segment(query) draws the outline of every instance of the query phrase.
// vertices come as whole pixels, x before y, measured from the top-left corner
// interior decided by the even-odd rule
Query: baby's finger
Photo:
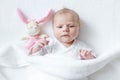
[[[86,55],[90,55],[91,53],[91,51],[86,51]]]
[[[36,48],[42,48],[43,45],[39,43],[35,43],[33,47]]]
[[[85,55],[86,51],[82,49],[81,48],[80,53],[83,55]]]
[[[92,52],[90,51],[81,49],[80,52],[81,55],[85,57],[86,57]]]
[[[91,53],[91,51],[86,50],[85,52],[85,56],[88,57]]]
[[[47,46],[49,42],[49,41],[48,37],[47,39],[48,36],[45,38],[44,39],[46,43]]]
[[[42,47],[46,44],[41,43],[36,44],[40,47]]]
[[[81,57],[85,57],[85,50],[80,49],[82,50],[80,50],[80,55]]]
[[[84,58],[84,55],[80,54],[80,57],[83,58]]]
[[[37,44],[42,45],[40,44],[45,45],[48,43],[44,40],[40,40],[36,42]]]

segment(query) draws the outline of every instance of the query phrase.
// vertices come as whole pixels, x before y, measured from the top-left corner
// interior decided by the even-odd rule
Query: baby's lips
[[[62,37],[67,36],[71,36],[68,34],[65,34],[61,35]]]

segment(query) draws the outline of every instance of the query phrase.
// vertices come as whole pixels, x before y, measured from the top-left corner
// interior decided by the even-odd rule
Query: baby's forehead
[[[60,22],[60,20],[64,20],[63,19],[68,21],[69,22],[74,22],[74,23],[78,22],[78,20],[77,16],[73,15],[75,14],[69,13],[64,13],[60,14],[56,14],[56,16],[54,16],[54,18],[53,22],[57,22],[55,21]]]
[[[55,13],[54,18],[58,16],[69,15],[71,15],[73,17],[77,17],[75,18],[80,17],[78,15],[73,12],[69,11],[67,12],[59,12]]]
[[[66,14],[57,14],[54,18],[54,22],[57,23],[61,23],[65,21],[67,23],[75,23],[79,20],[76,18],[77,17],[73,15],[68,13],[64,13]]]
[[[59,16],[63,16],[64,15],[65,16],[69,14],[70,15],[74,18],[77,18],[75,19],[79,21],[80,19],[78,14],[74,11],[70,9],[65,9],[67,8],[63,9],[62,9],[56,12],[53,16],[53,21],[54,19],[55,18]]]

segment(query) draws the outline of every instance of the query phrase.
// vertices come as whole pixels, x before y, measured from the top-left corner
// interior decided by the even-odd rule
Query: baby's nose
[[[63,32],[69,32],[69,27],[66,25],[64,25],[63,28]]]

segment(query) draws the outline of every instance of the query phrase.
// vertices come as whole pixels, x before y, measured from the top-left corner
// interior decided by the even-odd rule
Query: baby
[[[72,57],[84,60],[92,59],[96,58],[95,57],[92,52],[91,49],[82,42],[79,40],[77,38],[79,34],[80,28],[80,19],[78,14],[74,11],[70,9],[65,8],[63,9],[62,9],[58,11],[53,15],[52,24],[53,27],[52,27],[55,38],[55,40],[51,41],[45,40],[47,39],[42,39],[37,42],[34,46],[32,50],[32,54],[37,53],[35,52],[42,54],[40,55],[44,54],[43,55],[47,53],[58,54],[66,55]]]

